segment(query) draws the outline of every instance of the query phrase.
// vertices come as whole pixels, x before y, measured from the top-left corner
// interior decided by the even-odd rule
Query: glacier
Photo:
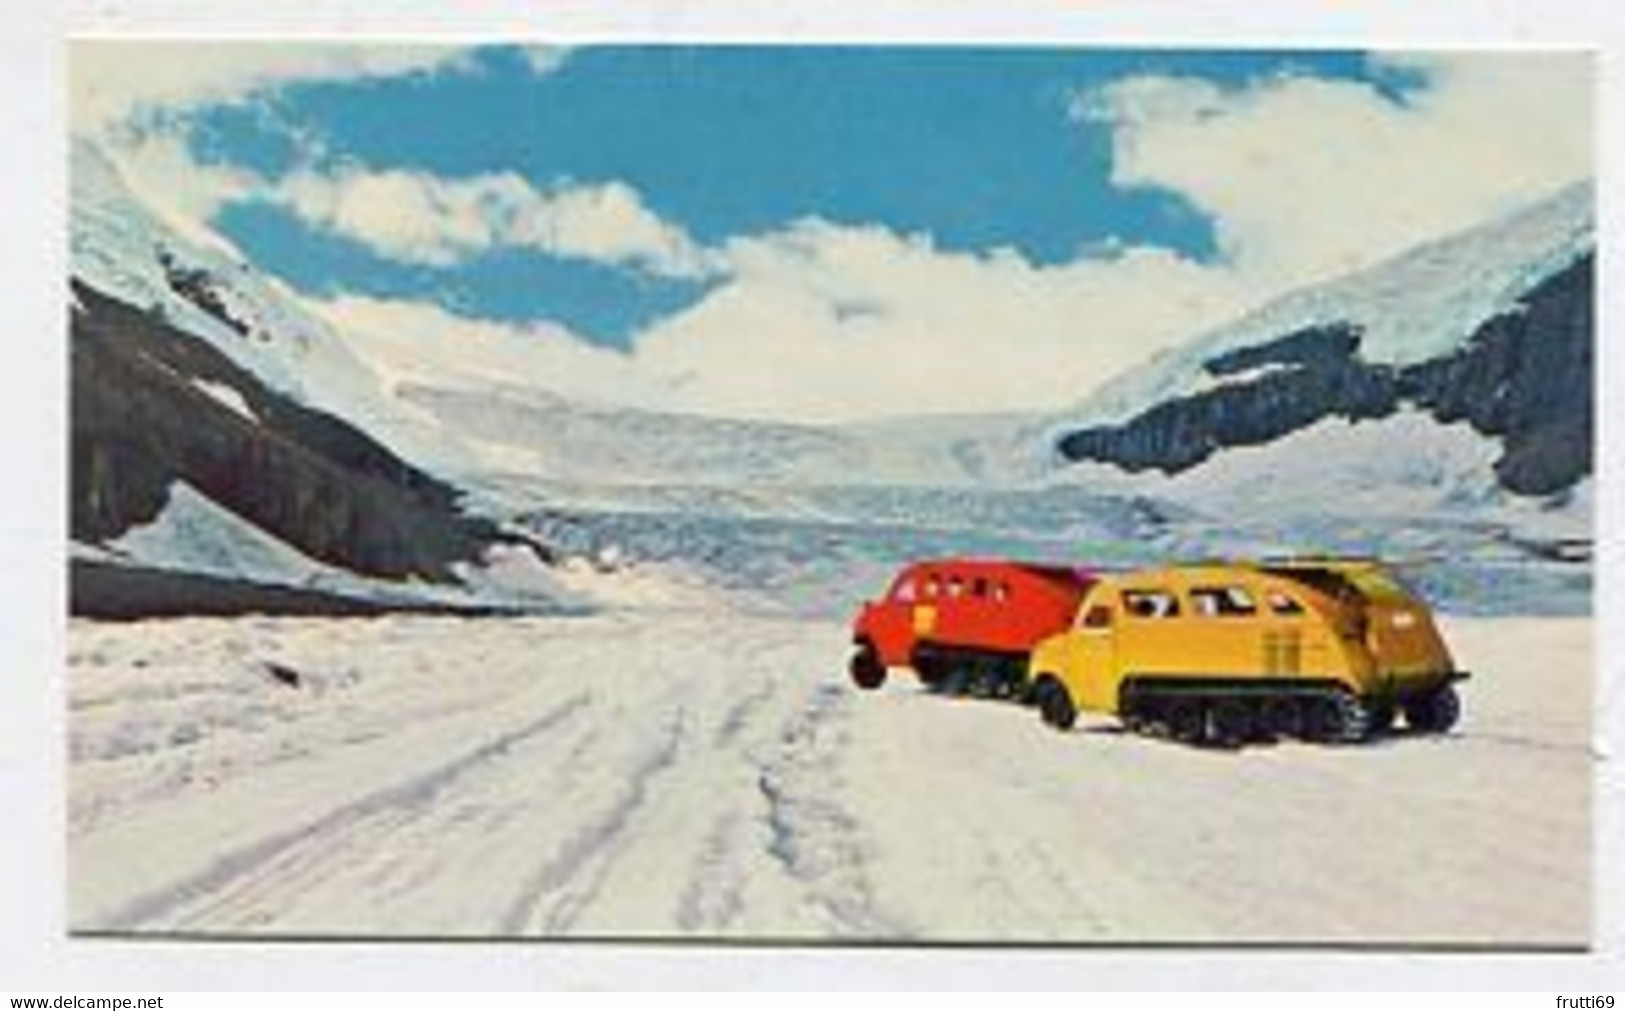
[[[511,614],[71,620],[66,673],[68,929],[85,936],[678,939],[770,942],[1587,945],[1590,939],[1590,788],[1599,754],[1592,736],[1592,482],[1537,500],[1495,487],[1491,439],[1410,411],[1359,423],[1325,420],[1267,445],[1233,449],[1177,476],[1055,464],[1053,431],[1134,411],[1204,383],[1202,361],[1317,321],[1355,320],[1367,329],[1366,352],[1396,363],[1437,354],[1590,244],[1590,193],[1573,189],[1547,205],[1274,304],[1106,387],[1069,413],[893,420],[827,428],[763,424],[582,403],[502,375],[445,377],[376,359],[227,250],[185,241],[146,214],[95,150],[74,146],[73,270],[83,281],[173,321],[292,399],[338,414],[462,491],[462,507],[517,537],[458,568],[458,588],[369,580],[315,561],[180,482],[157,517],[103,544],[71,543],[70,558],[326,589],[392,602],[505,602]],[[842,675],[852,613],[905,559],[968,553],[1128,566],[1179,558],[1287,552],[1379,554],[1436,603],[1457,661],[1472,672],[1463,724],[1442,738],[1396,734],[1367,748],[1317,748],[1290,742],[1228,754],[1168,745],[1089,719],[1065,737],[1046,731],[1029,710],[927,694],[901,678],[881,693],[858,695]],[[235,424],[251,424],[227,389],[198,388]],[[175,269],[204,273],[187,298],[172,284]]]

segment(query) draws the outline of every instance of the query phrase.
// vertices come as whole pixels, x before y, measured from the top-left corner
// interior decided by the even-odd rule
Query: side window
[[[1010,590],[1008,585],[1004,581],[999,581],[993,585],[992,592],[992,599],[996,602],[1004,602],[1008,600],[1010,596]]]
[[[907,578],[900,581],[893,590],[892,599],[898,602],[911,602],[915,600],[917,595],[917,586],[914,578]]]
[[[964,591],[964,585],[962,579],[958,576],[951,576],[948,581],[947,586],[947,595],[951,598],[958,598],[962,596]]]
[[[1242,586],[1196,588],[1189,592],[1193,608],[1197,614],[1208,617],[1236,617],[1254,615],[1258,608],[1251,594]]]
[[[1288,616],[1301,615],[1304,611],[1303,605],[1286,593],[1279,590],[1271,590],[1266,595],[1266,601],[1272,613],[1282,616]]]
[[[989,592],[989,584],[987,579],[982,577],[977,577],[972,584],[972,595],[978,598],[984,598],[988,596]]]
[[[1112,624],[1112,613],[1109,606],[1102,604],[1097,604],[1089,607],[1084,614],[1080,622],[1081,628],[1100,629],[1109,628]]]
[[[935,598],[941,595],[941,584],[940,577],[935,574],[931,574],[927,579],[924,590],[924,596],[928,598]]]
[[[1133,617],[1151,619],[1175,617],[1179,614],[1178,598],[1171,592],[1157,589],[1127,590],[1121,595],[1125,612]]]

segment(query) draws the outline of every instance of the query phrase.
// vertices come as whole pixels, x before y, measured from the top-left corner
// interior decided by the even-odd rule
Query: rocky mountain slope
[[[1416,411],[1444,425],[1462,422],[1498,446],[1492,474],[1501,488],[1518,495],[1545,496],[1571,489],[1592,473],[1594,282],[1591,193],[1579,186],[1512,217],[1423,247],[1352,277],[1290,296],[1118,380],[1089,401],[1056,433],[1055,446],[1062,462],[1099,462],[1132,472],[1182,473],[1237,448],[1267,445],[1331,419],[1359,422]]]
[[[300,405],[275,392],[206,343],[84,285],[76,284],[72,328],[72,533],[77,541],[100,544],[157,518],[178,481],[315,560],[368,576],[448,580],[453,562],[471,560],[499,534],[493,525],[458,513],[455,490],[416,469],[346,422]]]

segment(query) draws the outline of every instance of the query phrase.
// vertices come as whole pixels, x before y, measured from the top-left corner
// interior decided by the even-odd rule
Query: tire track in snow
[[[714,934],[724,932],[745,910],[743,873],[737,862],[742,847],[737,837],[743,824],[736,811],[730,810],[714,819],[678,904],[674,919],[679,929],[690,934]]]
[[[761,766],[756,786],[765,809],[762,816],[768,832],[767,852],[805,891],[805,900],[828,917],[837,935],[905,937],[910,932],[877,907],[867,870],[868,854],[859,820],[838,802],[841,784],[831,771],[846,746],[844,720],[851,697],[842,686],[820,685],[808,709],[791,720],[781,733],[776,754]]]
[[[713,815],[688,872],[688,880],[676,902],[673,921],[678,929],[689,934],[722,934],[747,911],[746,894],[750,855],[757,852],[752,845],[754,792],[743,792]],[[775,734],[773,703],[783,687],[778,677],[769,677],[755,690],[735,698],[721,714],[710,740],[715,767],[728,769],[729,784],[742,784],[745,791],[753,791],[762,771],[746,738],[754,733]],[[780,643],[753,656],[752,670],[773,671],[785,665],[772,659]]]
[[[741,697],[733,703],[723,715],[713,736],[712,745],[716,750],[725,750],[735,742],[757,714],[771,701],[778,688],[776,681],[769,678],[757,690]]]
[[[506,757],[514,749],[549,732],[578,714],[591,701],[589,693],[580,693],[511,732],[503,734],[431,770],[356,799],[294,829],[265,838],[222,855],[201,871],[135,898],[103,919],[105,929],[124,932],[166,918],[239,882],[250,880],[298,848],[313,845],[371,818],[400,809],[419,810],[426,808],[461,780]]]
[[[369,911],[359,927],[353,913],[320,914],[318,931],[374,932],[369,923],[387,923],[424,897],[467,891],[479,878],[459,879],[458,868],[501,869],[503,859],[485,848],[534,830],[526,822],[539,781],[530,770],[573,761],[590,749],[601,733],[590,717],[555,728],[509,753],[506,761],[488,764],[479,774],[464,777],[426,806],[382,810],[319,840],[319,846],[296,846],[249,879],[228,887],[208,906],[188,911],[189,922],[218,929],[224,924],[300,923],[306,921],[304,907],[330,902],[335,894],[349,896],[345,904]],[[462,927],[425,925],[425,930],[446,929],[460,934]],[[513,793],[516,783],[525,792]]]
[[[627,824],[648,799],[652,783],[675,764],[686,730],[682,712],[667,722],[662,739],[629,769],[625,785],[604,810],[568,835],[547,860],[522,884],[517,900],[498,918],[498,933],[509,935],[563,933],[593,901],[618,850],[628,842]]]

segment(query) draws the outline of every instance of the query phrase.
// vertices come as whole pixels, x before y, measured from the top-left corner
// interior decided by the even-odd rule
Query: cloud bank
[[[1386,56],[1376,62],[1394,72],[1420,75],[1425,84],[1400,99],[1361,82],[1288,75],[1228,91],[1201,79],[1144,76],[1126,79],[1078,100],[1080,118],[1111,130],[1114,154],[1113,182],[1123,187],[1148,187],[1178,193],[1212,218],[1229,266],[1276,287],[1301,283],[1363,267],[1419,242],[1487,220],[1592,174],[1592,64],[1583,53],[1487,53]]]
[[[299,83],[359,81],[438,71],[467,65],[473,51],[466,47],[442,45],[370,45],[341,43],[214,41],[210,42],[90,40],[75,41],[70,50],[70,117],[76,131],[89,136],[152,114],[170,115],[201,106],[235,104]]]
[[[258,198],[282,204],[312,227],[355,240],[382,256],[405,262],[446,267],[495,248],[528,249],[558,257],[584,259],[670,277],[702,277],[710,271],[707,257],[683,231],[652,213],[634,188],[617,181],[595,184],[562,183],[540,190],[517,174],[507,173],[448,179],[422,172],[395,170],[375,171],[353,168],[335,172],[301,171],[265,187]]]
[[[276,180],[256,179],[228,167],[188,165],[188,153],[150,144],[125,154],[190,195],[184,212],[203,222],[225,200],[277,202],[315,228],[342,235],[400,261],[448,266],[496,247],[522,248],[668,277],[706,278],[711,285],[700,300],[635,334],[626,352],[603,349],[556,327],[520,327],[461,317],[432,304],[340,297],[320,305],[388,370],[433,341],[500,363],[503,375],[563,393],[701,413],[820,422],[894,415],[1064,408],[1122,371],[1299,285],[1367,266],[1421,241],[1487,220],[1592,174],[1592,60],[1584,54],[1506,52],[1386,56],[1377,65],[1411,82],[1398,91],[1367,82],[1287,74],[1228,87],[1197,77],[1135,75],[1074,97],[1075,129],[1107,131],[1116,186],[1174,193],[1210,217],[1221,255],[1209,262],[1129,240],[1058,265],[1037,264],[1013,249],[972,252],[941,250],[929,235],[809,218],[703,247],[624,182],[531,181],[507,172],[447,179],[409,168],[310,168]],[[154,80],[123,98],[125,109],[168,101],[231,100],[311,72],[363,76],[456,65],[455,54],[364,53],[271,61],[216,81]],[[383,353],[378,334],[412,334]],[[534,70],[547,73],[555,55],[542,51]]]

